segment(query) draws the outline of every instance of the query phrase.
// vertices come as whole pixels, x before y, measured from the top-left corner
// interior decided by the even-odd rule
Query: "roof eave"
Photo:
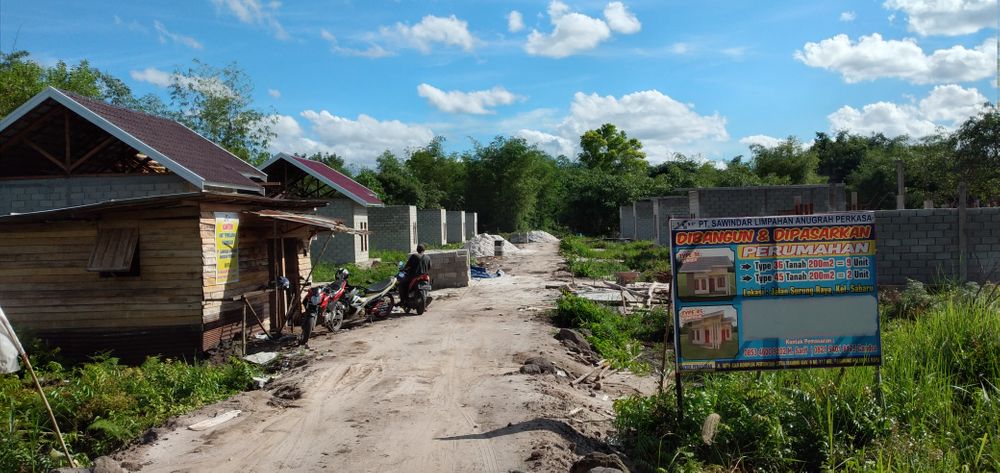
[[[282,152],[277,154],[267,162],[262,165],[260,169],[264,169],[278,160],[281,159],[292,164],[298,168],[329,186],[350,199],[359,205],[366,207],[381,206],[368,202],[325,177],[317,174],[311,169],[303,164],[293,156],[287,154]]]

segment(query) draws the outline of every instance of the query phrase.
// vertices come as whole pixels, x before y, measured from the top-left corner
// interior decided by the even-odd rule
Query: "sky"
[[[581,133],[609,122],[642,141],[649,161],[657,164],[680,153],[700,159],[719,161],[750,154],[749,144],[770,145],[791,136],[808,145],[818,132],[880,133],[917,138],[954,129],[988,101],[997,101],[998,52],[996,41],[1000,0],[688,1],[643,0],[463,1],[339,1],[193,0],[129,2],[107,1],[0,1],[0,50],[27,50],[42,64],[87,59],[92,65],[123,79],[137,95],[152,93],[167,97],[166,86],[195,59],[219,67],[235,62],[254,82],[254,105],[275,117],[273,150],[293,153],[336,152],[355,168],[370,166],[385,149],[401,154],[442,135],[447,151],[463,152],[498,135],[522,137],[554,155],[576,156]]]

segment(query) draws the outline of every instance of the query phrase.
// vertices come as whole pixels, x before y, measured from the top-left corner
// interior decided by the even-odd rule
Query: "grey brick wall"
[[[135,176],[86,176],[59,178],[16,180],[0,180],[0,215],[40,211],[102,202],[114,199],[122,199],[189,192],[195,190],[190,184],[175,175],[140,175]]]
[[[967,209],[967,246],[969,251],[968,268],[968,279],[981,282],[988,280],[995,282],[1000,281],[1000,208],[993,207],[991,208],[973,208]]]
[[[465,212],[465,236],[466,240],[474,238],[478,233],[478,212]]]
[[[417,211],[416,206],[400,205],[396,206],[372,207],[368,208],[369,227],[372,233],[370,236],[371,248],[377,250],[389,250],[404,251],[408,253],[414,252],[418,243]]]
[[[634,205],[626,205],[620,206],[619,213],[620,219],[619,234],[620,238],[627,239],[634,239],[635,235],[635,222]]]
[[[813,204],[813,213],[823,213],[846,210],[845,188],[843,184],[816,185],[766,186],[721,188],[700,189],[689,191],[690,205],[696,209],[697,216],[701,218],[774,215],[794,214],[795,201],[798,196],[802,204]]]
[[[455,211],[447,211],[446,213],[447,237],[446,238],[448,243],[464,243],[466,240],[465,231],[466,222],[465,220],[466,216],[465,212],[461,210]]]
[[[433,289],[464,287],[468,286],[471,279],[469,261],[469,254],[468,250],[462,249],[457,250],[447,250],[427,251],[426,254],[430,255],[431,263],[431,269],[428,273],[432,279],[432,285]]]
[[[313,242],[311,246],[311,252],[313,263],[326,262],[337,264],[352,263],[366,263],[369,258],[369,252],[365,244],[365,237],[370,244],[370,237],[338,233],[321,233]],[[369,220],[366,208],[348,199],[334,199],[329,201],[329,205],[318,209],[317,214],[343,221],[345,225],[358,229],[364,229],[367,225]],[[328,244],[325,242],[332,237]],[[326,249],[322,251],[324,244]]]
[[[687,196],[668,196],[656,198],[657,204],[658,245],[669,246],[670,242],[670,235],[669,220],[672,218],[685,218],[689,217],[689,200]]]
[[[957,278],[959,274],[959,209],[947,208],[941,209],[876,210],[876,221],[878,280],[880,284],[901,285],[910,279],[931,283]],[[967,245],[968,279],[981,282],[987,279],[995,281],[1000,279],[1000,208],[967,209]]]
[[[430,245],[443,245],[447,243],[447,222],[446,211],[443,209],[429,209],[425,210],[418,210],[417,216],[418,226],[418,237],[419,241]]]
[[[642,240],[657,241],[657,225],[656,210],[657,204],[656,200],[641,200],[634,203],[635,215],[635,240]]]

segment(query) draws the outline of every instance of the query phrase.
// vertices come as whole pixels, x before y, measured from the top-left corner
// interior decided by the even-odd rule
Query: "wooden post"
[[[70,174],[71,168],[71,153],[70,130],[70,118],[69,109],[65,109],[64,114],[65,147],[65,167],[67,175]]]
[[[244,303],[242,306],[242,313],[241,334],[242,338],[241,349],[241,355],[246,357],[247,351],[246,347],[247,341],[246,325],[247,315],[247,307],[246,302],[244,297]]]
[[[968,279],[968,266],[967,215],[967,186],[965,182],[960,182],[958,191],[959,195],[958,200],[958,233],[959,267],[959,272],[958,276],[963,283]]]
[[[858,195],[857,191],[852,191],[851,194],[851,210],[859,210],[858,201]]]
[[[896,209],[906,209],[906,203],[905,180],[903,161],[901,160],[896,160],[897,182],[897,194],[896,198],[897,202]]]

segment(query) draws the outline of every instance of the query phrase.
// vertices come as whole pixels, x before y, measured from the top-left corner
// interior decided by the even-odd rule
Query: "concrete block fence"
[[[123,199],[182,193],[193,191],[194,187],[175,175],[144,175],[140,176],[75,176],[71,179],[65,178],[29,179],[4,181],[0,188],[0,215],[41,211],[104,202],[114,199]]]
[[[454,211],[446,211],[446,223],[447,227],[446,234],[447,232],[446,239],[448,243],[464,243],[466,240],[465,232],[466,232],[465,212],[460,210]]]
[[[418,210],[417,216],[418,228],[418,237],[419,241],[430,245],[443,245],[447,243],[447,217],[445,209],[428,209],[426,210]]]
[[[371,231],[370,240],[371,248],[375,250],[385,250],[404,251],[408,253],[414,252],[418,243],[418,225],[417,210],[415,206],[405,205],[397,205],[398,206],[368,207],[368,213],[369,227]]]
[[[478,212],[465,212],[465,236],[466,240],[473,239],[478,233]]]

